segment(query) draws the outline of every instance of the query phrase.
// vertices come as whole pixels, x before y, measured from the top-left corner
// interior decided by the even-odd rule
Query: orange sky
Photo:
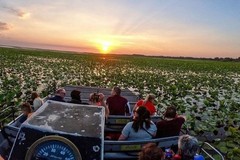
[[[171,0],[166,1],[160,0],[145,1],[141,0],[137,1],[122,0],[110,1],[105,0],[99,1],[95,0],[87,1],[72,0],[71,2],[65,0],[53,1],[21,1],[14,0],[10,1],[0,1],[0,45],[7,45],[64,50],[70,50],[82,52],[90,52],[132,54],[175,56],[210,57],[231,57],[235,58],[240,57],[240,1],[228,0],[220,0],[216,2],[204,0],[200,1],[191,1],[185,0],[181,1]]]

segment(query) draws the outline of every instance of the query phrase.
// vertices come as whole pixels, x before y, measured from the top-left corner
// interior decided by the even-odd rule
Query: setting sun
[[[110,45],[111,45],[110,42],[105,41],[105,42],[102,43],[102,49],[103,53],[108,53]]]
[[[100,53],[105,54],[110,53],[112,51],[113,43],[112,41],[106,40],[98,40],[100,39],[96,40],[95,42]]]

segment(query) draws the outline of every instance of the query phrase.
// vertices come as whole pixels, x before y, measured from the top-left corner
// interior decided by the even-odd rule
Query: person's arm
[[[118,140],[121,141],[122,140],[126,140],[128,138],[126,137],[122,134],[121,134]]]
[[[0,160],[4,160],[2,156],[0,154]]]
[[[105,105],[107,104],[103,101],[102,100],[101,104],[105,109],[105,117],[108,118],[109,114],[109,110],[108,105]]]
[[[150,129],[152,132],[152,137],[154,137],[155,139],[157,132],[157,126],[153,123],[155,122],[151,122],[152,124]]]
[[[133,123],[130,122],[128,123],[127,123],[123,129],[121,134],[118,140],[127,140],[128,138],[129,133],[130,135],[130,130],[132,125],[131,124]]]
[[[107,104],[106,106],[106,103],[104,101],[104,97],[105,97],[103,93],[99,93],[99,99],[101,103],[101,107],[102,105],[105,109],[105,117],[107,118],[109,115],[109,109]]]
[[[177,115],[177,117],[180,117],[184,118],[185,122],[187,120],[186,116],[182,115]]]
[[[129,102],[127,102],[125,108],[125,115],[130,116],[131,115],[131,111]]]
[[[137,108],[138,107],[138,103],[136,103],[133,108],[133,110],[134,112]]]

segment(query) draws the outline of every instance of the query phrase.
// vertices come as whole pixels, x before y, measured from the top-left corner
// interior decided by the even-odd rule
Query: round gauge
[[[32,144],[27,152],[25,160],[82,160],[80,152],[79,152],[77,147],[69,140],[63,137],[54,135],[50,135],[52,136],[47,136],[39,139]]]

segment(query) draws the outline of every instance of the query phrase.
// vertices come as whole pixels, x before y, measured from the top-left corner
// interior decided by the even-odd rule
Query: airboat
[[[148,143],[155,143],[162,148],[169,148],[177,145],[178,140],[178,136],[159,138],[148,140],[123,141],[109,140],[104,138],[104,133],[120,133],[125,124],[132,120],[132,116],[118,116],[112,115],[105,119],[105,110],[101,107],[91,105],[79,104],[51,101],[46,98],[44,103],[32,116],[19,126],[17,125],[22,115],[15,118],[8,124],[3,126],[0,133],[0,151],[2,158],[10,160],[31,160],[35,159],[44,160],[113,160],[138,160],[138,152],[141,150],[142,146]],[[81,90],[81,98],[83,102],[88,102],[89,94],[95,92],[102,92],[106,97],[110,96],[111,89],[105,88],[74,86],[65,86],[66,93],[65,100],[66,102],[71,100],[70,94],[72,90]],[[205,159],[210,159],[214,160],[216,156],[223,160],[224,156],[215,148],[207,142],[203,142],[198,153],[205,156]],[[139,97],[132,91],[125,89],[121,93],[129,102],[132,109]],[[157,121],[161,120],[161,116],[157,115],[152,117],[152,121],[156,123]]]

